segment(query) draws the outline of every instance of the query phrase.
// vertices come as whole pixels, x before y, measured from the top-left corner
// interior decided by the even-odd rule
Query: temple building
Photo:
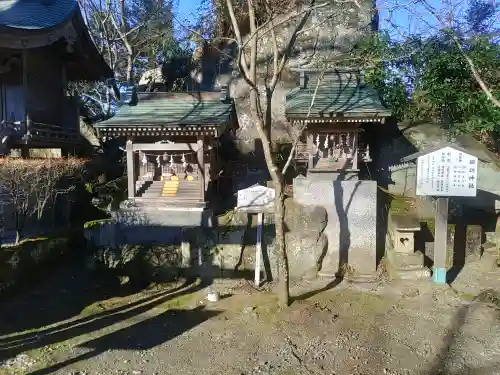
[[[0,131],[2,137],[1,154],[7,154],[11,148],[20,148],[25,151],[35,148],[58,148],[65,152],[73,150],[80,142],[78,100],[67,92],[69,81],[97,81],[112,78],[114,74],[98,51],[92,40],[81,13],[77,0],[58,0],[36,1],[8,0],[0,2],[0,114],[1,118]]]
[[[345,180],[357,178],[360,170],[360,163],[367,163],[371,161],[370,140],[363,138],[363,131],[366,126],[375,126],[379,123],[384,123],[390,112],[381,103],[376,91],[372,88],[365,84],[362,72],[351,69],[334,70],[328,71],[310,69],[308,70],[298,70],[300,77],[300,86],[292,90],[287,94],[285,111],[287,119],[296,127],[303,130],[301,142],[297,146],[295,160],[306,167],[307,176],[334,179],[341,171]]]
[[[222,172],[222,168],[219,162],[218,151],[221,137],[230,135],[237,127],[233,101],[223,92],[174,93],[164,92],[138,92],[136,102],[122,105],[111,119],[98,123],[96,127],[101,137],[126,139],[127,172],[128,180],[128,199],[131,203],[152,207],[183,207],[189,209],[205,209],[208,201],[207,191],[210,185],[216,183]]]

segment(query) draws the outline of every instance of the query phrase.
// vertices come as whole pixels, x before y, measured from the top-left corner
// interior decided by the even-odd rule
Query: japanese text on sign
[[[272,204],[275,196],[275,190],[264,186],[256,185],[251,187],[244,189],[238,191],[237,196],[237,207],[240,208],[266,207]]]
[[[478,158],[451,147],[445,147],[441,149],[422,156],[418,157],[417,162],[417,195],[424,196],[476,196],[477,190],[477,176]]]

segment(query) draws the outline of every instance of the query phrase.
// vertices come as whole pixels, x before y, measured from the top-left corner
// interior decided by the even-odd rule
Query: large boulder
[[[286,228],[285,238],[289,267],[290,278],[312,278],[316,276],[323,258],[327,252],[328,244],[327,236],[323,233],[328,221],[326,210],[322,207],[318,206],[304,206],[299,204],[289,197],[285,202],[285,215],[284,219]],[[270,231],[264,234],[264,238],[267,243],[273,276],[277,276],[276,264],[275,241],[275,233]]]
[[[285,200],[285,216],[284,220],[288,231],[293,232],[300,233],[305,235],[314,237],[323,232],[326,227],[328,220],[326,210],[320,206],[305,206],[301,205],[292,199],[289,198]]]
[[[285,97],[287,93],[298,85],[298,74],[292,72],[292,68],[314,68],[323,69],[349,65],[352,60],[350,56],[355,47],[361,39],[372,33],[377,27],[377,14],[373,0],[360,0],[351,2],[338,2],[332,1],[322,2],[318,8],[314,10],[305,23],[294,44],[291,57],[281,76],[272,99],[272,115],[273,129],[272,136],[274,142],[286,142],[295,137],[290,131],[290,126],[285,116]],[[251,147],[252,141],[258,137],[251,115],[249,100],[250,87],[239,73],[236,58],[227,64],[220,64],[214,84],[215,88],[227,85],[231,95],[235,100],[236,110],[240,128],[237,135],[244,147]],[[276,18],[274,24],[278,25],[276,35],[279,48],[283,50],[296,30],[298,24],[304,13],[303,6],[293,7],[288,11]],[[258,67],[259,79],[266,80],[272,72],[273,44],[273,33],[264,29],[259,33],[258,44]],[[228,45],[224,51],[225,55],[236,56],[236,48]],[[264,89],[261,93],[261,102],[265,103],[265,94]],[[203,72],[207,78],[213,76],[209,72]]]

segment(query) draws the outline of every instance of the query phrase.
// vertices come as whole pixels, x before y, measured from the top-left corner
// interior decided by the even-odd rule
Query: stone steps
[[[154,181],[140,197],[143,198],[177,197],[182,198],[198,198],[200,195],[200,181],[184,181],[186,180],[173,181],[167,180],[169,181]]]

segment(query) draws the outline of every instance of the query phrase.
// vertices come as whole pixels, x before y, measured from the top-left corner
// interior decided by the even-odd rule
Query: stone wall
[[[60,238],[24,240],[19,245],[0,247],[0,292],[3,292],[14,287],[28,284],[42,278],[50,273],[49,268],[60,263],[61,259],[68,253],[68,238]]]
[[[339,260],[348,263],[352,272],[358,275],[374,275],[377,266],[376,249],[376,206],[377,198],[376,181],[313,181],[296,179],[294,187],[295,200],[287,199],[285,205],[286,241],[291,278],[315,277],[319,272],[333,276],[339,271]],[[172,256],[164,259],[175,259],[175,264],[165,264],[166,269],[181,268],[185,272],[217,277],[251,277],[255,263],[256,225],[254,216],[231,212],[223,218],[214,218],[213,226],[162,226],[158,215],[154,223],[140,224],[108,223],[87,229],[86,237],[92,246],[98,248],[92,264],[99,264],[126,272],[127,265],[135,264],[137,256],[141,259],[149,258],[152,253],[170,252]],[[262,239],[264,271],[269,278],[276,278],[275,231],[271,215],[265,215]],[[320,202],[323,207],[314,205]]]
[[[142,268],[148,277],[158,275],[165,277],[176,276],[178,272],[215,277],[253,278],[255,263],[257,227],[255,215],[233,212],[229,212],[222,217],[215,218],[213,227],[199,226],[162,226],[158,224],[136,225],[128,225],[108,222],[87,228],[85,235],[89,244],[96,250],[89,264],[93,268],[111,268],[128,275],[132,269]],[[285,221],[287,229],[285,236],[288,252],[291,278],[311,277],[316,276],[319,261],[326,251],[327,241],[323,232],[327,222],[326,211],[318,206],[303,207],[289,199],[285,201],[286,211]],[[263,260],[263,271],[268,279],[276,278],[275,230],[271,215],[265,214],[264,218],[262,238]],[[153,266],[150,259],[161,259]]]

